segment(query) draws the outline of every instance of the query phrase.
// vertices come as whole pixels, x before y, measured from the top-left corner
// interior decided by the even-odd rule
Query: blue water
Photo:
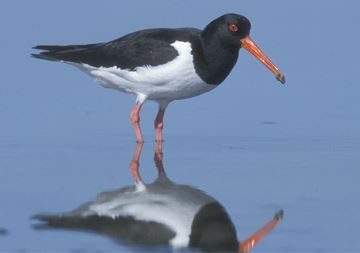
[[[360,115],[358,62],[360,35],[359,1],[272,1],[267,3],[250,1],[230,1],[215,3],[196,0],[189,9],[188,2],[146,1],[140,3],[111,1],[102,4],[83,1],[63,1],[59,4],[40,1],[0,1],[0,66],[1,70],[0,103],[0,251],[63,251],[143,251],[141,247],[123,244],[95,234],[60,230],[36,230],[31,227],[38,222],[30,219],[32,215],[40,213],[57,213],[74,209],[104,191],[111,190],[134,183],[128,169],[135,145],[134,138],[128,116],[134,101],[134,97],[102,88],[76,69],[69,66],[36,60],[29,57],[32,46],[39,44],[66,44],[105,41],[138,29],[153,27],[205,26],[212,19],[227,12],[237,12],[246,15],[252,22],[252,37],[263,50],[287,76],[287,86],[281,86],[265,68],[245,52],[241,52],[238,63],[226,81],[212,92],[190,100],[179,101],[170,105],[165,118],[164,164],[168,175],[175,183],[191,185],[206,192],[222,203],[232,219],[241,241],[266,222],[279,209],[285,209],[285,219],[253,252],[299,252],[360,251],[358,236],[359,219]],[[143,180],[150,183],[157,176],[153,160],[154,139],[153,120],[157,110],[157,105],[149,102],[142,109],[142,124],[146,141],[140,163]]]

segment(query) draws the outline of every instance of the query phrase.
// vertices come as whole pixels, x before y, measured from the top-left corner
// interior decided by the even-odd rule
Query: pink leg
[[[142,104],[141,102],[137,102],[132,110],[130,114],[130,118],[135,132],[136,139],[138,143],[143,143],[143,139],[140,126],[140,118],[139,114]]]
[[[162,142],[160,141],[156,141],[156,144],[154,158],[155,164],[158,170],[158,174],[161,175],[165,173],[164,167],[163,164],[163,159]]]
[[[159,110],[156,117],[154,124],[156,132],[156,142],[162,142],[163,140],[163,136],[162,131],[164,126],[163,123],[163,119],[165,111],[165,108],[159,107]]]
[[[139,161],[143,144],[144,143],[137,143],[136,149],[135,149],[133,157],[130,164],[130,168],[132,175],[133,176],[136,183],[138,183],[142,181],[139,171],[139,165],[140,167]]]

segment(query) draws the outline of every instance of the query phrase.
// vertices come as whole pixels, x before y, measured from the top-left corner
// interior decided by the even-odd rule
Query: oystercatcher
[[[139,170],[139,162],[142,146],[141,142],[137,146],[130,166],[135,182],[135,186],[127,186],[111,191],[101,193],[92,201],[83,204],[78,208],[72,211],[54,215],[37,215],[33,218],[45,222],[34,226],[38,228],[62,228],[74,230],[82,230],[95,232],[123,242],[142,245],[168,245],[175,249],[191,247],[208,252],[249,252],[265,236],[278,225],[283,216],[283,210],[278,211],[273,218],[260,229],[246,240],[239,242],[234,224],[223,206],[215,199],[203,191],[189,185],[177,184],[169,179],[166,175],[162,160],[162,151],[158,141],[154,158],[158,173],[158,178],[152,183],[146,184],[142,181]]]
[[[166,107],[172,101],[196,96],[211,90],[224,81],[236,63],[240,48],[243,48],[251,53],[271,71],[281,83],[285,83],[285,77],[271,61],[256,45],[249,36],[251,26],[250,22],[246,17],[236,14],[225,14],[212,21],[202,30],[191,28],[167,29],[148,29],[135,32],[109,42],[92,44],[59,46],[55,45],[40,45],[33,48],[45,51],[31,55],[36,58],[67,63],[77,67],[97,80],[103,87],[115,89],[136,95],[136,103],[130,114],[131,121],[133,125],[137,142],[144,142],[141,131],[139,113],[143,103],[147,100],[157,101],[160,107],[155,120],[156,141],[162,141],[163,118]]]

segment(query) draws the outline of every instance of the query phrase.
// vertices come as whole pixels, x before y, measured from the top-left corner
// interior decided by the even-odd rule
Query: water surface
[[[227,12],[239,12],[249,17],[252,22],[252,37],[287,76],[288,86],[279,86],[271,74],[250,56],[242,51],[237,65],[224,83],[208,94],[189,100],[179,101],[170,105],[165,118],[164,164],[169,177],[177,183],[190,185],[204,191],[222,204],[229,214],[241,241],[266,222],[279,209],[285,209],[285,217],[281,224],[256,248],[255,252],[273,251],[279,252],[360,251],[358,235],[360,205],[358,199],[359,192],[360,136],[358,59],[360,37],[358,26],[360,22],[358,13],[359,5],[358,1],[312,1],[292,2],[281,0],[262,4],[253,1],[213,3],[198,0],[190,9],[186,3],[146,2],[138,9],[138,3],[110,1],[105,5],[65,1],[54,9],[53,4],[46,1],[27,2],[5,1],[0,2],[1,53],[0,118],[0,251],[124,251],[141,251],[146,249],[132,245],[125,245],[96,234],[62,230],[33,230],[31,216],[40,213],[57,213],[71,210],[102,192],[134,183],[128,168],[135,147],[134,138],[128,117],[135,98],[114,91],[101,88],[74,67],[30,59],[31,47],[38,44],[55,43],[63,44],[105,41],[140,28],[197,26],[202,27],[215,17]],[[142,123],[146,142],[140,162],[144,182],[151,182],[158,175],[153,160],[153,120],[157,109],[154,103],[146,103],[142,112]]]

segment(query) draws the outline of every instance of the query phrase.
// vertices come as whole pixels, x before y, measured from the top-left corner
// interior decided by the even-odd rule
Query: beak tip
[[[282,73],[280,73],[276,75],[276,79],[283,84],[287,83],[286,82],[285,77]]]
[[[279,221],[283,219],[284,215],[284,210],[282,209],[280,210],[275,214],[273,219]]]

